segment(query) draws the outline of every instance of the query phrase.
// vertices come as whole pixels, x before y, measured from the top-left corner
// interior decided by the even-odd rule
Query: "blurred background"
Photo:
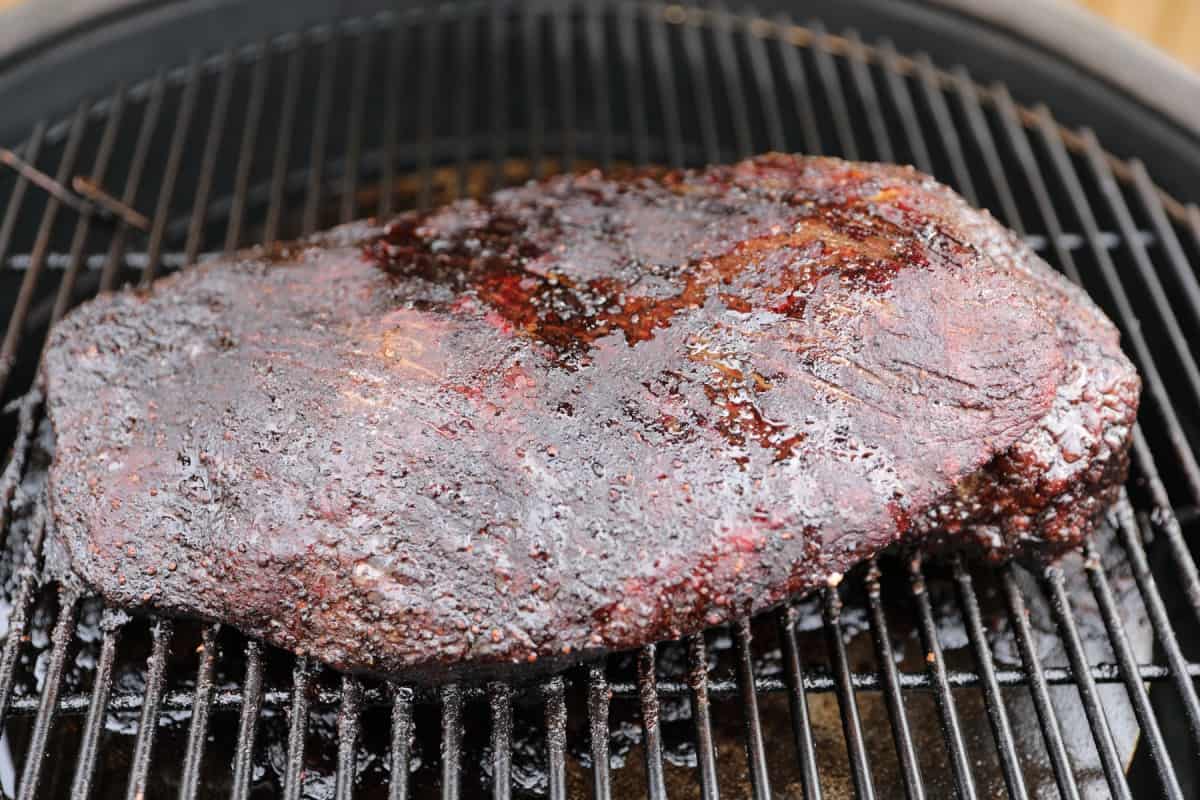
[[[1200,69],[1200,0],[1082,0],[1082,6],[1108,19],[1117,26],[1164,49],[1177,59],[1196,69]]]

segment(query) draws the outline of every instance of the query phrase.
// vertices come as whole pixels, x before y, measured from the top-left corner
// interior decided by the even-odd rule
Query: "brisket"
[[[202,264],[143,289],[102,296],[71,313],[54,331],[44,362],[48,410],[57,442],[49,488],[58,561],[115,604],[216,620],[338,667],[428,679],[536,661],[547,667],[589,653],[679,637],[838,581],[846,570],[891,546],[962,547],[995,559],[1076,547],[1120,488],[1139,395],[1139,377],[1118,347],[1118,332],[1084,294],[1059,277],[1013,234],[935,181],[907,168],[772,154],[700,171],[565,176],[395,220],[346,226],[314,239]]]

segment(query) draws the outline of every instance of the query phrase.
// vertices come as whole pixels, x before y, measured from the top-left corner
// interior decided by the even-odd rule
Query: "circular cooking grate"
[[[1195,443],[1200,377],[1189,343],[1200,330],[1200,212],[1160,192],[1140,162],[1115,159],[1086,131],[1060,127],[1047,108],[1018,106],[1003,85],[978,86],[967,73],[808,23],[678,6],[623,3],[517,7],[471,3],[352,19],[192,59],[36,127],[0,168],[0,314],[8,323],[0,351],[0,386],[9,405],[0,432],[12,451],[0,485],[7,634],[0,652],[0,791],[19,796],[433,796],[829,796],[1140,796],[1144,791],[1190,796],[1200,744],[1200,579],[1184,537],[1200,499]],[[355,217],[429,205],[558,171],[631,163],[704,165],[770,148],[912,163],[937,176],[1022,234],[1049,262],[1083,284],[1120,324],[1147,386],[1129,490],[1083,558],[995,570],[960,562],[887,560],[823,595],[774,614],[577,669],[537,686],[453,686],[434,691],[336,675],[213,626],[127,616],[40,579],[37,569],[46,521],[40,500],[49,448],[35,375],[45,332],[69,307],[101,290],[154,277],[214,253],[306,233]]]

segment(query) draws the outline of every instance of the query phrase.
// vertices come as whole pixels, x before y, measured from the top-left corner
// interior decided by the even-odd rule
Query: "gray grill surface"
[[[81,105],[72,117],[41,123],[12,151],[38,173],[0,167],[0,389],[7,404],[0,432],[8,456],[0,481],[4,629],[0,655],[0,789],[6,796],[103,797],[689,797],[1193,797],[1200,746],[1200,578],[1184,532],[1197,524],[1200,375],[1190,344],[1200,332],[1200,211],[1162,194],[1140,162],[1116,160],[1088,130],[1063,129],[1047,108],[1017,106],[1003,85],[980,86],[966,73],[808,22],[677,6],[609,2],[544,7],[467,3],[357,19],[199,57]],[[87,296],[257,242],[301,235],[340,221],[436,203],[548,173],[621,163],[687,165],[730,160],[770,148],[912,163],[948,183],[1026,237],[1047,261],[1087,288],[1119,324],[1146,386],[1128,490],[1081,557],[997,568],[901,553],[872,564],[821,596],[681,642],[661,643],[531,685],[411,687],[336,674],[213,625],[131,616],[41,579],[40,564],[47,523],[42,491],[51,446],[35,374],[48,325]],[[84,204],[70,187],[85,176],[113,199]],[[111,213],[115,201],[148,217],[145,232]],[[68,191],[48,194],[43,176]]]

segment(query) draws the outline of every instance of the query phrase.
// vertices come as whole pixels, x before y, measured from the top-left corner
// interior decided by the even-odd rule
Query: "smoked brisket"
[[[43,364],[48,409],[57,444],[49,485],[55,548],[71,572],[114,604],[215,620],[337,667],[426,678],[535,661],[547,664],[687,634],[833,583],[852,567],[891,546],[962,547],[995,559],[1076,547],[1120,489],[1138,401],[1140,379],[1118,346],[1118,331],[1083,293],[1058,276],[1016,236],[932,179],[907,168],[780,155],[694,171],[565,176],[389,221],[351,225],[297,245],[279,245],[196,266],[146,288],[107,295],[79,307],[56,327]]]

